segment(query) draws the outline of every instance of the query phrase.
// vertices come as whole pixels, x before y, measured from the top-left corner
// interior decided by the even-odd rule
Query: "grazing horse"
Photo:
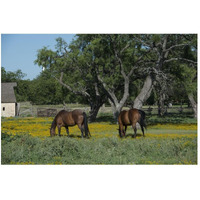
[[[140,125],[144,136],[144,126],[146,129],[145,118],[145,112],[141,110],[135,109],[131,109],[127,111],[125,110],[120,112],[118,119],[119,127],[119,136],[121,137],[125,136],[127,128],[127,126],[132,126],[134,130],[134,134],[135,133],[133,137],[135,138],[136,136],[137,130],[136,125],[137,121]],[[125,132],[123,128],[123,127],[125,126]]]
[[[78,125],[78,126],[81,131],[81,135],[83,139],[84,135],[85,137],[91,136],[89,130],[88,126],[86,113],[81,110],[77,109],[70,112],[63,110],[60,111],[55,117],[53,121],[51,126],[50,133],[51,136],[55,136],[55,130],[57,125],[59,136],[61,136],[60,131],[61,133],[61,127],[65,127],[68,135],[69,137],[69,131],[68,127]],[[85,135],[84,134],[85,132]]]

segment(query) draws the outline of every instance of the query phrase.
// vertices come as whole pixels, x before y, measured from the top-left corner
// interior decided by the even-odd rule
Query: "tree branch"
[[[52,75],[58,82],[69,90],[75,94],[82,95],[86,97],[90,97],[90,94],[88,93],[84,90],[83,89],[75,90],[70,86],[64,83],[63,81],[63,77],[64,73],[62,71],[59,79],[56,77]]]
[[[167,52],[173,49],[173,48],[185,46],[190,45],[188,44],[176,44],[178,45],[174,45],[163,51],[166,52]]]
[[[134,38],[139,41],[141,43],[143,43],[141,44],[149,48],[152,48],[152,44],[147,44],[149,43],[143,42],[145,41],[137,37]]]
[[[130,47],[130,42],[120,51],[120,55],[121,54],[129,47]]]
[[[180,60],[188,62],[195,64],[197,64],[197,62],[187,59],[183,58],[170,58],[172,59],[165,60],[164,63],[167,63],[172,61],[176,61]]]
[[[164,52],[166,49],[167,43],[168,35],[165,35],[162,48]]]
[[[113,91],[109,89],[108,85],[104,82],[98,73],[97,72],[97,77],[99,81],[103,86],[104,90],[108,93],[112,100],[115,105],[119,102],[118,101]]]

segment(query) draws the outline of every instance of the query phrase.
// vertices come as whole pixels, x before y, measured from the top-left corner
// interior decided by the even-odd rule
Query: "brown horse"
[[[125,136],[127,128],[127,126],[132,126],[134,130],[134,139],[136,136],[137,130],[136,125],[137,121],[140,125],[143,133],[143,137],[144,135],[144,126],[146,129],[145,118],[145,112],[141,110],[135,109],[131,109],[127,111],[125,110],[120,112],[118,119],[119,127],[119,136],[121,137]],[[125,125],[125,131],[123,128]]]
[[[53,121],[51,126],[50,133],[51,136],[55,136],[55,130],[57,125],[59,136],[61,136],[60,131],[61,133],[61,127],[65,127],[68,135],[69,137],[69,131],[68,127],[78,125],[78,126],[81,131],[81,135],[83,139],[84,135],[85,137],[91,136],[89,130],[87,121],[87,117],[86,113],[81,110],[77,109],[70,112],[63,110],[60,111],[55,117]],[[84,134],[85,131],[85,135]]]

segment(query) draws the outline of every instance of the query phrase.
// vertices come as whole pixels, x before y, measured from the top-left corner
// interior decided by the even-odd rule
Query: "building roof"
[[[1,83],[1,102],[4,103],[15,103],[16,101],[16,99],[14,91],[14,87],[18,86],[17,85],[17,83],[15,82],[11,82],[9,83]]]

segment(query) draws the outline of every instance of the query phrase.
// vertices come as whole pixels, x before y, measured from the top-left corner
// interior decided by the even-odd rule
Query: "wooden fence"
[[[45,106],[43,107],[35,105],[28,104],[24,106],[20,106],[19,115],[21,117],[33,116],[44,117],[55,117],[55,116],[60,110],[65,109],[62,107],[55,107]],[[165,115],[176,114],[193,114],[193,110],[191,107],[181,106],[175,106],[177,105],[170,107],[165,106]],[[158,115],[158,107],[156,106],[150,106],[148,107],[142,108],[146,113],[148,115]],[[112,116],[112,111],[111,107],[107,106],[102,106],[99,111],[99,113],[110,113]],[[80,109],[84,110],[87,114],[88,112],[89,114],[90,108],[85,106],[86,107],[76,107],[64,108],[67,110]],[[122,109],[124,110],[126,110],[131,108],[127,106]]]
[[[41,108],[37,108],[37,116],[40,117],[55,117],[55,116],[57,113],[57,109],[49,109]]]
[[[165,115],[170,114],[168,115],[173,114],[191,114],[193,113],[193,109],[190,107],[183,107],[179,106],[181,107],[165,107],[164,109],[164,113]],[[158,108],[148,107],[150,108],[145,108],[141,110],[143,110],[149,115],[156,114],[160,113],[159,112]]]

